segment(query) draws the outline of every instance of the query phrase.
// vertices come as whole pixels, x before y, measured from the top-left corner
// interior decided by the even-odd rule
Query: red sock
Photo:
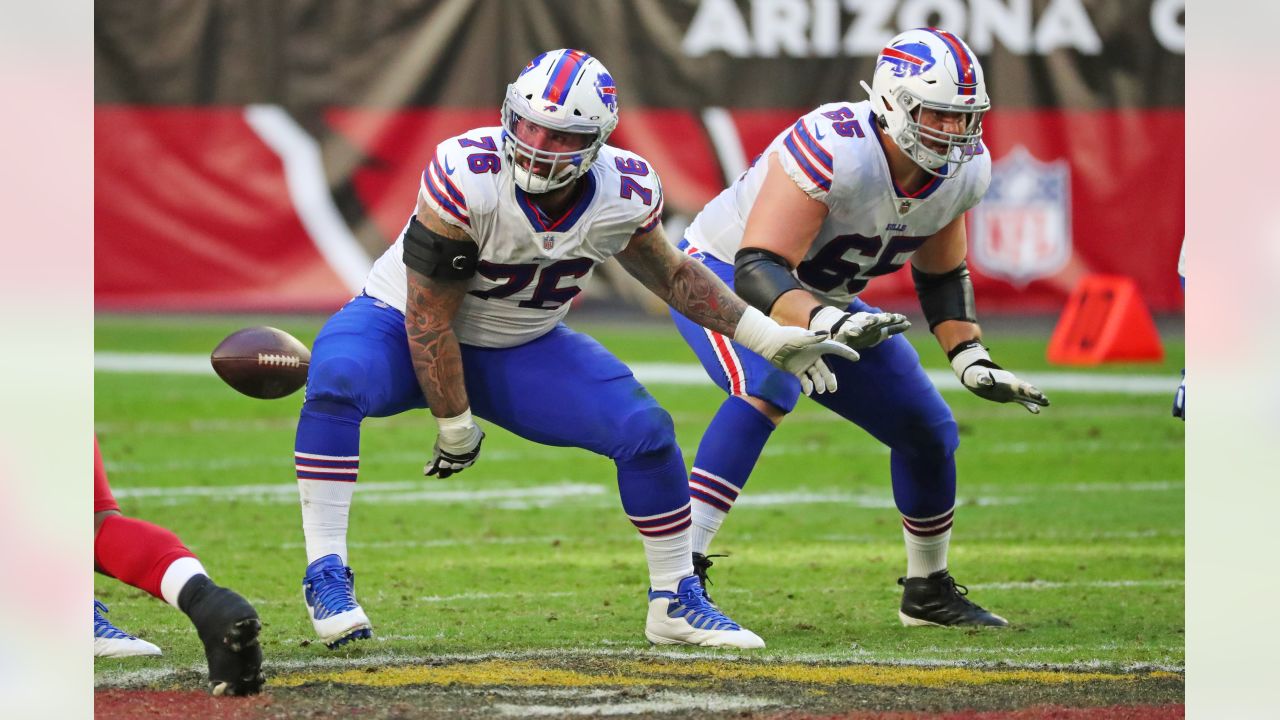
[[[128,584],[143,590],[162,600],[161,585],[165,572],[174,561],[184,557],[196,557],[174,533],[157,525],[135,518],[112,514],[104,520],[95,539],[95,563],[106,573]]]

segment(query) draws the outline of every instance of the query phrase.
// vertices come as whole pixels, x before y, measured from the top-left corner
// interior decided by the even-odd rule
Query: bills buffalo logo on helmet
[[[544,52],[533,58],[520,73],[521,77],[531,71],[538,66],[547,54]]]
[[[931,68],[936,62],[928,46],[922,43],[904,43],[900,45],[884,48],[879,57],[879,64],[888,64],[896,77],[908,77],[915,76]]]
[[[617,107],[616,92],[616,86],[611,76],[606,72],[601,72],[598,76],[595,85],[600,98],[603,104],[607,106],[611,111],[616,111]]]

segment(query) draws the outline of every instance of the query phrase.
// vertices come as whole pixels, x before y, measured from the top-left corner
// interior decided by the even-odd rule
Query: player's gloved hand
[[[1038,414],[1041,406],[1049,406],[1049,401],[1040,390],[992,362],[986,349],[976,339],[959,344],[949,354],[952,367],[962,384],[979,397],[997,402],[1017,402],[1034,414]]]
[[[896,313],[870,313],[866,312],[850,313],[832,306],[821,306],[812,313],[808,329],[815,331],[827,331],[832,339],[855,349],[863,349],[876,346],[889,337],[906,331],[911,326],[906,316]]]
[[[466,410],[462,414],[449,418],[437,418],[439,429],[432,461],[424,467],[424,476],[437,476],[442,479],[450,477],[475,463],[480,452],[481,443],[485,435],[472,418],[470,411]]]
[[[798,377],[805,395],[837,391],[837,379],[821,357],[829,353],[855,362],[861,357],[848,346],[829,339],[829,334],[822,331],[813,331],[798,327],[781,325],[754,308],[749,306],[740,319],[734,335],[735,341],[767,359],[776,366]]]
[[[1186,401],[1185,378],[1185,369],[1183,372],[1183,378],[1176,392],[1172,408],[1172,415],[1184,421],[1185,423],[1186,415]]]

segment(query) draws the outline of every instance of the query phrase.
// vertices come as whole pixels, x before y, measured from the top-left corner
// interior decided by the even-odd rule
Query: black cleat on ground
[[[904,626],[977,626],[1004,627],[1009,625],[1007,620],[988,611],[967,599],[968,588],[957,583],[944,568],[924,578],[898,578],[898,584],[904,586],[903,597],[899,613],[900,620]]]
[[[218,586],[205,575],[197,575],[187,582],[179,594],[179,607],[189,616],[196,628],[204,647],[209,670],[209,684],[212,695],[251,695],[259,692],[266,680],[261,668],[263,656],[258,636],[262,627],[257,612],[249,602],[232,590]]]
[[[706,600],[713,605],[715,604],[706,588],[708,587],[711,582],[708,576],[708,571],[714,564],[710,558],[719,557],[728,557],[728,555],[721,554],[707,555],[696,552],[692,553],[694,573],[699,579],[703,588],[703,595]]]

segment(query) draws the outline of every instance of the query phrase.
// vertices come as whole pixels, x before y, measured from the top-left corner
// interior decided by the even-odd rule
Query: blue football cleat
[[[105,657],[156,656],[162,655],[161,650],[155,645],[124,632],[115,626],[102,615],[110,611],[104,603],[95,599],[94,604],[94,657]]]
[[[766,647],[764,641],[752,631],[742,628],[708,600],[699,578],[695,574],[680,580],[676,592],[649,590],[649,606],[645,634],[652,644],[686,644],[710,647],[726,647],[753,649]]]
[[[321,641],[332,650],[352,640],[372,638],[372,629],[369,619],[356,600],[354,594],[354,572],[343,564],[337,554],[330,554],[319,559],[309,565],[303,580],[303,594],[314,627]]]

